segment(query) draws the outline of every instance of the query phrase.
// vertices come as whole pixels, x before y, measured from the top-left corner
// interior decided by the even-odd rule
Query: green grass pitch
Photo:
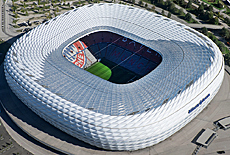
[[[111,68],[109,68],[103,64],[99,62],[96,62],[96,63],[86,69],[86,71],[87,71],[103,79],[107,80],[111,77],[112,73],[113,72],[109,69]]]

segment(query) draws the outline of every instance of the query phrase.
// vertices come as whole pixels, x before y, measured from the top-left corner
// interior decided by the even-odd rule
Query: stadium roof
[[[21,69],[28,76],[42,86],[47,93],[51,92],[75,104],[87,109],[91,109],[95,112],[108,115],[119,116],[123,116],[131,114],[142,113],[149,110],[153,110],[163,104],[170,104],[179,95],[195,82],[199,83],[199,79],[210,67],[216,55],[215,51],[220,51],[207,37],[186,26],[162,16],[148,11],[124,5],[112,4],[96,4],[94,5],[89,5],[70,11],[55,18],[37,27],[25,35],[16,42],[12,48],[17,48],[18,53],[14,53]],[[145,45],[161,54],[163,60],[157,68],[142,78],[132,83],[126,84],[116,84],[102,79],[70,63],[63,57],[61,53],[64,48],[71,43],[89,34],[98,31],[109,31],[123,36]],[[172,109],[176,105],[171,105]]]

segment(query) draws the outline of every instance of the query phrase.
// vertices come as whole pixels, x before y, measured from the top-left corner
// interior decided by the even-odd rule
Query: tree
[[[208,36],[210,39],[216,43],[217,42],[217,38],[211,33],[209,33]]]
[[[213,12],[211,12],[213,11],[209,12],[208,16],[208,20],[212,20],[213,18]]]
[[[206,27],[202,27],[201,31],[202,31],[203,34],[208,35],[208,31]]]
[[[163,8],[161,13],[164,17],[165,15]]]
[[[13,23],[16,24],[18,20],[13,20]],[[0,137],[1,137],[1,136],[0,135]]]
[[[153,4],[152,9],[153,10],[155,10],[155,6]]]
[[[183,15],[184,13],[182,8],[180,9],[179,10],[179,15]]]
[[[171,13],[169,11],[167,17],[170,18],[171,18]]]
[[[212,5],[209,5],[208,9],[207,10],[209,11],[213,11],[213,9]]]
[[[225,39],[229,39],[230,38],[230,34],[228,29],[224,28],[222,28],[220,32],[220,34],[221,36],[227,38]]]
[[[52,17],[50,11],[47,17],[49,19],[53,18]]]
[[[218,6],[219,8],[223,8],[224,6],[223,2],[220,0],[218,2]]]
[[[135,4],[135,0],[132,0],[132,3]]]
[[[19,16],[15,11],[14,16],[15,18],[19,18]]]
[[[185,1],[183,0],[181,0],[180,3],[181,6],[184,6],[185,5]]]
[[[150,3],[153,4],[154,4],[154,0],[150,0]]]
[[[217,16],[220,17],[220,12],[217,12]]]
[[[10,8],[14,11],[17,11],[15,10],[19,7],[15,4],[12,4],[14,5]]]
[[[175,9],[175,4],[174,3],[170,3],[169,6],[169,11],[173,13],[174,13]]]
[[[220,24],[219,23],[218,17],[215,17],[214,20],[214,24],[216,25]]]
[[[36,8],[39,12],[40,8],[40,7],[36,7]]]
[[[224,21],[228,24],[230,24],[230,19],[226,17],[225,19],[224,17]]]
[[[187,8],[191,8],[192,4],[192,1],[190,0],[189,1],[187,4]]]
[[[140,0],[138,3],[138,5],[142,6],[143,4],[142,0]]]
[[[164,1],[163,3],[163,0],[157,0],[157,4],[162,5],[163,5]]]
[[[222,42],[218,41],[217,44],[217,45],[221,51],[222,52],[226,51],[225,50],[225,46]]]
[[[185,16],[185,20],[189,21],[190,22],[192,18],[191,14],[189,13],[188,12]]]
[[[148,6],[148,5],[149,4],[145,3],[145,8],[149,7]]]
[[[199,5],[198,10],[198,14],[204,14],[204,9],[203,5]]]
[[[165,4],[168,8],[170,6],[172,2],[169,0],[167,0],[165,3]]]
[[[25,15],[28,16],[29,15],[27,11],[27,9]]]
[[[230,65],[230,54],[228,53],[224,55],[225,62],[229,67]]]

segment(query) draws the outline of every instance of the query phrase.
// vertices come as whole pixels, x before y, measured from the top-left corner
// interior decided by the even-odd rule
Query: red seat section
[[[130,50],[131,51],[135,52],[140,49],[141,44],[138,43],[134,41],[130,40],[130,43],[129,41],[126,47],[126,49]]]
[[[131,40],[127,38],[123,37],[122,38],[118,40],[116,44],[122,47],[128,49],[126,48],[128,44]]]
[[[76,47],[76,48],[78,52],[84,49],[84,48],[79,41],[76,42],[72,44]]]
[[[93,39],[93,41],[95,44],[103,42],[102,41],[102,34],[97,32],[98,33],[92,33],[95,35],[92,35]]]
[[[82,38],[81,37],[81,41],[85,43],[88,47],[94,44],[93,39],[91,34],[86,36]]]
[[[122,36],[116,35],[118,34],[110,33],[112,34],[110,38],[110,42],[116,44],[117,44],[117,43],[121,38],[122,40]]]
[[[105,42],[109,43],[110,42],[111,32],[108,32],[104,31],[106,32],[101,32],[102,34],[103,42]]]
[[[142,52],[142,54],[141,55],[146,58],[154,62],[159,63],[161,62],[161,58],[159,57],[160,55],[158,53],[151,49],[147,48],[145,48]]]

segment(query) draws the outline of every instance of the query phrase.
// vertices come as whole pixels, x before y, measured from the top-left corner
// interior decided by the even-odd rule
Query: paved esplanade
[[[26,132],[36,139],[53,147],[67,153],[74,154],[79,154],[83,155],[94,154],[102,155],[107,154],[119,154],[123,155],[130,154],[130,152],[124,151],[124,152],[107,151],[99,149],[76,139],[64,133],[43,120],[24,105],[11,91],[7,84],[4,76],[1,76],[1,86],[0,97],[11,118]],[[230,103],[230,95],[229,91],[230,85],[230,77],[225,71],[225,77],[222,85],[220,90],[216,96],[210,104],[192,121],[182,129],[178,132],[164,141],[159,144],[140,150],[131,152],[133,154],[139,154],[143,155],[152,154],[168,155],[170,153],[171,155],[186,154],[190,155],[197,146],[191,142],[193,139],[202,128],[213,128],[215,127],[211,124],[215,121],[219,119],[229,115]],[[226,153],[230,152],[229,145],[230,147],[230,130],[222,131],[224,130],[218,130],[218,136],[211,144],[207,149],[201,148],[198,154],[216,154],[216,151],[224,150]],[[33,151],[28,148],[27,149],[33,153]],[[1,73],[3,73],[2,68],[1,69]]]

